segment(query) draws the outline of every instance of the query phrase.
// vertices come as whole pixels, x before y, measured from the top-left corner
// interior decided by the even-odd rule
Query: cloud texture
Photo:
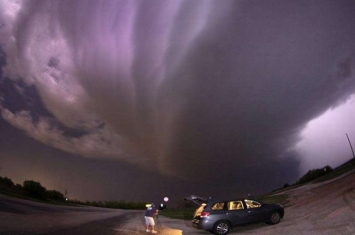
[[[280,186],[298,175],[297,168],[300,160],[293,148],[299,140],[299,133],[310,120],[345,101],[355,91],[355,5],[353,1],[233,1],[103,1],[72,0],[32,1],[1,1],[0,42],[6,58],[1,85],[16,94],[16,103],[4,89],[1,95],[1,117],[39,142],[85,157],[117,160],[143,168],[155,169],[162,174],[203,183],[211,182],[218,189],[218,181],[227,181],[229,185],[252,191],[258,185],[263,188]],[[268,185],[259,184],[265,177],[271,181]]]

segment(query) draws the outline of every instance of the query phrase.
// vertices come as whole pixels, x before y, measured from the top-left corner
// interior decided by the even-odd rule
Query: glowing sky
[[[353,157],[345,135],[355,138],[354,118],[355,64],[355,1],[287,1],[283,0],[261,1],[200,1],[76,0],[27,1],[1,0],[0,5],[0,118],[1,175],[7,176],[19,183],[28,179],[40,181],[44,186],[63,191],[67,188],[72,197],[91,200],[120,198],[138,200],[158,198],[171,194],[179,198],[191,194],[222,196],[266,192],[295,181],[309,169],[330,165],[334,167]]]

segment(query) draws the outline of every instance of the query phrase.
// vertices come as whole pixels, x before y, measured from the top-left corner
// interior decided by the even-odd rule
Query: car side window
[[[232,201],[228,202],[228,209],[231,210],[239,210],[244,209],[244,207],[242,201]]]
[[[221,203],[216,203],[212,206],[212,210],[223,210],[225,203],[223,202],[219,202]]]
[[[258,202],[251,200],[245,200],[245,204],[246,203],[248,209],[253,208],[257,208],[261,207],[261,204]]]

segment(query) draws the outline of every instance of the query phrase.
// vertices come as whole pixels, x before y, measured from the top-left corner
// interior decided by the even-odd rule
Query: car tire
[[[281,219],[281,216],[279,212],[273,212],[270,216],[269,221],[268,219],[267,223],[273,225],[279,223]]]
[[[225,235],[229,233],[231,226],[230,228],[230,224],[229,222],[225,220],[221,220],[221,221],[216,222],[213,228],[213,233],[216,235]]]

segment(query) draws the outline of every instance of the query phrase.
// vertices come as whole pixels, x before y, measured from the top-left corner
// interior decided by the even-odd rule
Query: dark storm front
[[[70,197],[82,200],[112,200],[157,201],[168,194],[177,205],[186,194],[195,193],[200,195],[229,196],[225,189],[226,181],[231,192],[237,192],[240,197],[268,192],[296,181],[303,172],[327,165],[336,166],[352,157],[344,134],[355,137],[353,105],[355,86],[355,2],[351,0],[334,1],[330,0],[281,0],[215,1],[163,0],[150,1],[84,0],[50,0],[22,1],[0,0],[0,142],[1,174],[21,184],[24,178],[39,181],[48,189],[69,190]]]

